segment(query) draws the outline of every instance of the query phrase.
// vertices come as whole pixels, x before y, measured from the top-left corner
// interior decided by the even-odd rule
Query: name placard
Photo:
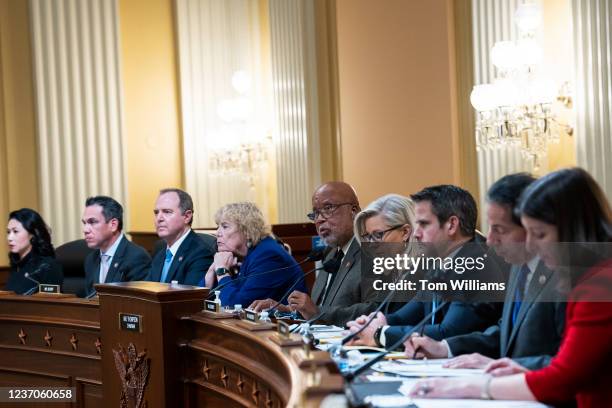
[[[285,338],[289,338],[291,333],[289,324],[280,320],[277,320],[277,331],[279,336]]]
[[[39,293],[52,293],[59,294],[60,292],[60,285],[46,284],[40,284],[39,287]]]
[[[250,310],[245,310],[245,320],[249,321],[253,323],[257,323],[259,319],[259,315],[257,312]]]
[[[220,312],[220,303],[218,303],[212,300],[205,300],[205,310],[210,312],[214,312],[216,313]]]
[[[142,316],[140,315],[123,313],[119,313],[119,325],[121,330],[133,331],[142,333]]]

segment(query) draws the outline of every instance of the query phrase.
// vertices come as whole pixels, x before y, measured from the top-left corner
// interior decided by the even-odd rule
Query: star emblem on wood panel
[[[227,370],[228,369],[224,366],[222,369],[220,378],[224,388],[227,388],[228,386],[228,382],[229,376]]]
[[[51,347],[52,346],[52,342],[53,338],[48,330],[47,330],[45,335],[44,338],[43,338],[47,347]]]
[[[260,390],[259,390],[256,382],[254,382],[253,385],[252,397],[255,404],[255,405],[259,405],[259,398]]]
[[[18,334],[19,342],[23,345],[27,344],[26,343],[27,334],[22,330],[24,329],[20,329],[19,333]]]
[[[242,394],[244,387],[245,382],[243,378],[241,373],[239,373],[236,385],[241,394]]]
[[[78,340],[75,334],[76,333],[72,333],[70,340],[69,340],[72,347],[73,351],[76,351],[78,347]]]
[[[209,366],[208,360],[205,359],[202,365],[202,373],[204,376],[205,380],[209,380],[210,373],[211,369]]]

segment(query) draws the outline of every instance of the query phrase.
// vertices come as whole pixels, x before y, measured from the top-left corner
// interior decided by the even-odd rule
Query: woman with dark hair
[[[24,208],[10,213],[7,228],[7,237],[11,272],[5,289],[21,294],[36,292],[37,286],[34,280],[41,283],[61,285],[63,281],[63,274],[61,266],[55,259],[55,253],[48,228],[40,215],[32,209]]]
[[[553,172],[530,185],[522,194],[518,211],[527,233],[527,245],[538,254],[549,268],[569,278],[572,289],[568,296],[565,333],[558,352],[548,367],[531,371],[507,358],[493,361],[486,369],[490,376],[465,379],[431,379],[417,382],[411,394],[420,398],[476,398],[518,400],[536,400],[555,405],[577,400],[578,407],[612,407],[612,300],[612,260],[606,247],[612,238],[612,217],[609,204],[599,186],[587,172],[577,167]]]

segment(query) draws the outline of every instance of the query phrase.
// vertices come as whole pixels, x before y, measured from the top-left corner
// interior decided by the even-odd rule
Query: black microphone
[[[294,290],[297,285],[309,275],[314,272],[320,270],[325,270],[325,265],[322,265],[324,266],[318,268],[314,268],[308,271],[298,278],[294,283],[283,295],[273,306],[268,309],[267,308],[268,312],[273,312]]]
[[[41,282],[31,277],[34,275],[40,274],[44,269],[47,269],[48,265],[46,264],[41,264],[35,271],[31,273],[27,272],[24,273],[24,277],[35,283],[36,285],[28,290],[22,295],[31,295],[37,291]]]
[[[246,276],[239,277],[232,279],[227,282],[212,289],[211,293],[205,299],[208,300],[214,295],[214,291],[220,290],[231,283],[247,279],[251,277],[264,275],[295,267],[297,265],[290,265],[282,267]],[[314,249],[307,255],[305,259],[297,263],[298,266],[303,264],[307,262],[314,262],[323,259],[325,248],[320,249]]]
[[[369,326],[376,316],[382,309],[384,307],[389,303],[391,299],[393,294],[395,293],[397,289],[390,291],[380,304],[371,315],[364,325],[357,331],[348,335],[342,339],[341,345],[344,345],[352,340],[360,334],[365,328]],[[408,270],[398,278],[395,282],[396,284],[402,280],[412,272],[411,270]]]
[[[362,364],[355,369],[346,373],[344,376],[347,381],[350,382],[360,374],[367,369],[385,357],[389,353],[397,348],[407,340],[412,334],[418,330],[429,321],[432,316],[447,305],[450,301],[445,300],[424,317],[420,322],[407,332],[395,343],[386,350],[378,354],[373,358]]]

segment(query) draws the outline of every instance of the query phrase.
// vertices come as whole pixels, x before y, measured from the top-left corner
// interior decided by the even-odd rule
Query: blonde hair
[[[389,227],[407,224],[410,226],[412,232],[414,231],[414,205],[412,200],[408,197],[396,194],[388,194],[375,200],[371,203],[355,217],[354,226],[354,231],[357,239],[361,241],[361,237],[365,232],[365,222],[367,219],[380,214]],[[409,241],[412,242],[412,234]]]
[[[218,226],[223,221],[228,221],[237,225],[238,229],[252,246],[256,245],[262,239],[270,234],[262,213],[258,207],[253,202],[239,202],[227,204],[218,209],[214,216],[215,222]]]

